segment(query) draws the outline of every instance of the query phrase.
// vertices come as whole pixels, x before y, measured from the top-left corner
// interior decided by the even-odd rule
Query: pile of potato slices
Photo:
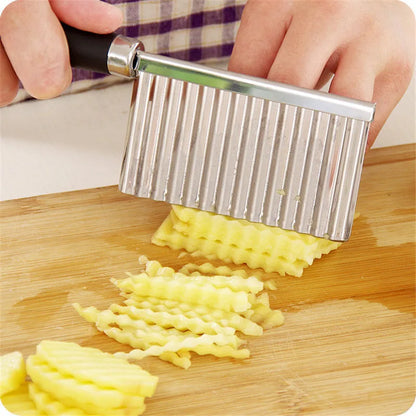
[[[209,260],[218,259],[228,263],[233,263],[237,265],[246,264],[252,269],[260,268],[267,272],[276,272],[282,275],[286,274],[298,277],[302,275],[304,269],[312,264],[314,260],[338,248],[342,244],[329,240],[265,225],[260,223],[255,223],[195,209],[178,206],[173,206],[170,213],[153,236],[152,243],[161,246],[167,246],[176,250],[183,249],[195,256],[203,256]]]
[[[159,379],[137,365],[95,348],[83,347],[75,343],[45,340],[37,344],[36,353],[29,356],[25,362],[20,352],[13,352],[2,357],[2,368],[0,380],[3,387],[1,401],[8,411],[21,416],[36,415],[59,415],[84,416],[88,415],[125,416],[137,416],[145,411],[145,398],[154,394]]]
[[[283,324],[282,311],[270,309],[268,293],[263,292],[264,284],[254,276],[243,277],[237,274],[232,274],[227,276],[215,274],[207,276],[194,269],[191,273],[189,266],[177,271],[172,268],[163,266],[158,262],[141,257],[140,261],[145,264],[145,271],[138,274],[128,274],[126,278],[111,281],[119,288],[124,299],[123,304],[113,304],[107,309],[101,311],[93,306],[83,307],[74,303],[74,308],[87,321],[95,324],[96,328],[121,343],[130,345],[132,349],[129,353],[118,352],[116,356],[138,360],[150,356],[155,356],[186,369],[191,365],[191,353],[202,355],[211,354],[218,357],[230,357],[238,359],[248,358],[251,352],[243,346],[247,341],[238,335],[259,336],[266,329]]]

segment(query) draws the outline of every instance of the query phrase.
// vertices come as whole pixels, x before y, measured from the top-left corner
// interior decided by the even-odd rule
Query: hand
[[[110,33],[119,27],[122,22],[122,14],[120,10],[110,5],[97,0],[16,0],[5,8],[0,18],[0,106],[4,106],[11,102],[17,93],[19,79],[29,94],[36,98],[51,98],[59,95],[70,85],[72,76],[66,39],[60,21],[77,28],[97,33]]]
[[[415,19],[409,7],[397,0],[380,0],[374,1],[356,0],[248,0],[243,12],[242,19],[229,65],[230,70],[311,89],[320,88],[334,75],[328,92],[340,95],[376,103],[376,113],[369,132],[368,147],[372,145],[384,123],[406,90],[412,77],[415,55]]]

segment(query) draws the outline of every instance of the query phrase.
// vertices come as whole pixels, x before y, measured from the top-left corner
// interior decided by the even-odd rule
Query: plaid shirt
[[[146,51],[189,61],[205,62],[230,56],[244,5],[246,0],[107,0],[107,2],[115,5],[123,11],[124,18],[123,26],[116,32],[130,37],[138,38],[144,43]],[[74,68],[74,80],[100,78],[104,75]]]
[[[116,32],[130,37],[138,38],[144,43],[146,51],[189,61],[196,61],[206,63],[230,56],[244,5],[247,0],[105,0],[121,9],[124,15],[123,26]],[[124,80],[118,76],[108,76],[81,69],[73,69],[73,82],[71,86],[65,93],[77,92],[93,88],[98,88]],[[29,97],[25,90],[20,90],[14,102],[21,101]]]

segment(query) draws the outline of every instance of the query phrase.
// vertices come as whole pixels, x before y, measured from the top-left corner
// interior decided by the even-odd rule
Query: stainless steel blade
[[[126,193],[221,214],[339,241],[348,240],[351,230],[369,124],[368,120],[362,120],[267,100],[143,72],[135,82],[131,108],[125,155],[121,172],[120,189]]]

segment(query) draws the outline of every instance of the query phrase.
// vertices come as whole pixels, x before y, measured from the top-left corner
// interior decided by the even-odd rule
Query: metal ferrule
[[[110,74],[121,76],[128,78],[135,78],[137,75],[136,69],[138,58],[138,51],[144,51],[144,46],[142,42],[136,39],[126,37],[122,35],[118,35],[111,44],[108,54],[107,63],[108,70]]]

